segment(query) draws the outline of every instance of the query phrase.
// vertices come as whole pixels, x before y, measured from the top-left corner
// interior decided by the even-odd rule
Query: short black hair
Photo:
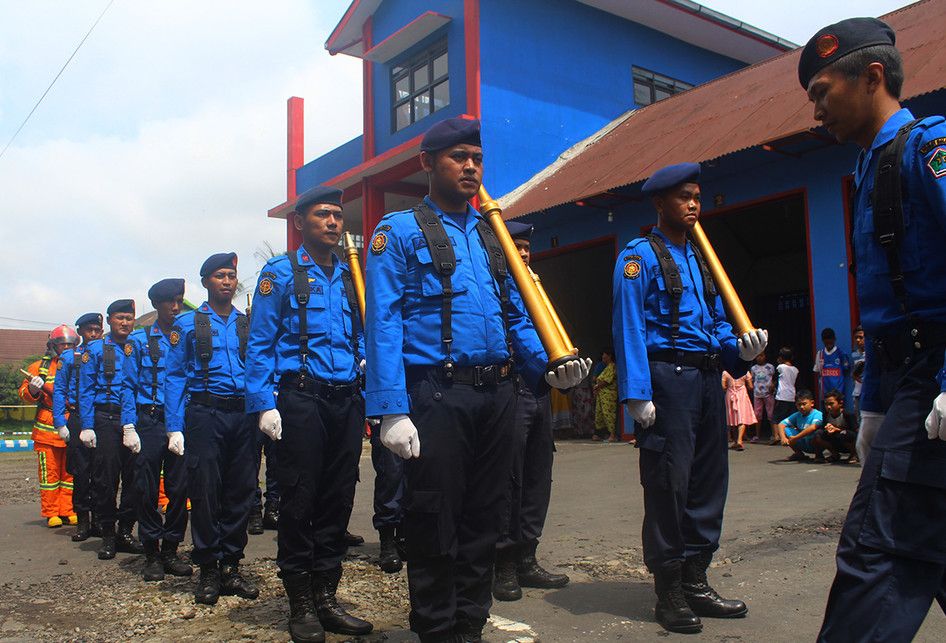
[[[609,355],[613,360],[615,357],[615,352],[613,348],[609,346],[602,348],[601,354],[605,354]]]
[[[802,390],[797,391],[795,398],[796,402],[803,400],[809,400],[814,401],[814,396],[810,390],[804,389],[800,389]]]
[[[836,339],[836,334],[833,328],[827,327],[822,330],[821,335],[822,340],[829,339]]]
[[[843,407],[844,401],[844,394],[840,390],[836,389],[831,389],[824,394],[825,399],[829,398],[833,398],[839,402]]]
[[[871,63],[878,62],[883,65],[885,73],[885,86],[888,92],[895,98],[900,99],[904,79],[903,62],[899,51],[893,45],[873,45],[852,52],[840,58],[830,65],[830,69],[843,75],[850,80],[856,80]]]
[[[859,332],[864,332],[862,325],[858,325],[854,327],[852,331],[852,335],[856,334]]]
[[[778,357],[783,360],[788,361],[792,359],[793,355],[792,348],[785,346],[787,347],[782,347],[779,351]]]

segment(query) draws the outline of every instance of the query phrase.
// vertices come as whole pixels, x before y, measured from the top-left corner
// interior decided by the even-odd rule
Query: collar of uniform
[[[424,196],[424,202],[440,217],[441,221],[445,224],[453,225],[454,227],[458,227],[452,217],[446,215],[445,212],[430,199],[429,195]],[[475,227],[478,221],[482,216],[477,210],[473,208],[471,204],[467,203],[467,211],[466,228],[463,232],[468,232]]]
[[[896,135],[900,127],[915,119],[909,109],[905,108],[901,108],[890,117],[884,124],[876,136],[871,146],[871,151],[875,150],[891,141]]]
[[[231,312],[227,319],[224,319],[219,315],[210,307],[208,302],[204,301],[197,310],[198,312],[207,313],[224,323],[229,323],[229,321],[242,314],[240,310],[235,306],[232,307]]]
[[[692,253],[689,242],[685,238],[685,246],[683,247],[679,246],[670,240],[660,229],[655,226],[652,230],[653,233],[660,237],[664,241],[668,248],[680,251],[685,251],[687,255]]]
[[[124,346],[124,342],[120,344],[112,339],[111,333],[107,333],[103,338],[103,343],[106,344],[112,344],[118,346]]]
[[[164,333],[156,321],[150,326],[150,330],[148,335],[152,336],[163,337]]]
[[[325,273],[321,266],[315,263],[311,256],[304,248],[304,246],[300,245],[297,251],[297,257],[300,265],[308,267],[316,267],[320,268],[313,274],[320,275],[325,279]],[[338,277],[339,267],[340,265],[344,265],[335,253],[331,253],[332,262],[335,269],[331,281],[333,281]]]

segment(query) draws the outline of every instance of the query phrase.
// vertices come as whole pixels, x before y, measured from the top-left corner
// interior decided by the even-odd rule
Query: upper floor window
[[[690,84],[638,67],[632,67],[634,88],[634,102],[641,106],[646,106],[680,92],[693,88]]]
[[[408,61],[393,66],[391,72],[392,102],[392,130],[396,132],[445,107],[450,103],[447,44],[445,40],[434,45]]]

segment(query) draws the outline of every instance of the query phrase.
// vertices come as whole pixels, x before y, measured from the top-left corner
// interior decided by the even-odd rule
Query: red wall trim
[[[363,162],[374,157],[375,151],[374,95],[373,78],[373,62],[364,59],[363,64]],[[362,38],[366,52],[373,45],[373,21],[370,15],[362,27]]]
[[[854,262],[854,250],[852,242],[853,216],[850,197],[853,187],[853,175],[848,175],[841,180],[841,199],[844,207],[845,239],[846,255],[848,267]],[[850,317],[850,325],[851,329],[860,324],[859,307],[857,299],[856,280],[855,276],[848,268],[848,282]]]
[[[771,48],[780,53],[787,51],[789,49],[777,45],[768,40],[744,31],[738,30],[730,26],[712,19],[707,16],[695,11],[686,8],[676,3],[665,0],[656,0],[660,3],[688,14],[701,19],[715,26],[720,27],[736,34],[761,43]]]
[[[334,185],[359,176],[365,174],[369,174],[373,168],[393,157],[413,148],[418,148],[423,137],[423,134],[421,134],[364,162],[324,182],[329,185]]]
[[[480,90],[481,86],[480,71],[480,11],[479,0],[464,0],[464,36],[465,52],[467,113],[481,119],[481,101]]]
[[[345,28],[355,12],[361,0],[354,0],[346,11],[341,20],[330,35],[325,45],[327,50],[334,55],[333,49],[334,49],[335,42],[340,34]]]
[[[297,97],[290,97],[287,102],[287,202],[292,202],[297,196],[296,171],[304,165],[304,99]],[[301,243],[301,233],[295,228],[292,216],[287,216],[286,220],[287,232],[287,250],[296,249]]]

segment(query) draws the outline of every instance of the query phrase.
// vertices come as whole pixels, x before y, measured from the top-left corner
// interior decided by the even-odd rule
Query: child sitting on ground
[[[838,389],[832,389],[825,394],[824,403],[825,408],[824,419],[824,426],[814,433],[813,444],[820,453],[824,450],[831,451],[827,461],[833,463],[841,460],[840,451],[850,453],[848,463],[858,463],[855,447],[858,427],[856,414],[846,412],[844,408],[844,396]]]
[[[815,403],[813,394],[807,390],[801,390],[796,394],[795,405],[797,411],[780,422],[779,427],[782,436],[782,444],[791,448],[793,452],[786,461],[808,462],[809,460],[805,453],[815,454],[815,463],[824,463],[823,450],[818,450],[813,441],[815,432],[823,426],[823,417],[822,412],[814,408]]]

